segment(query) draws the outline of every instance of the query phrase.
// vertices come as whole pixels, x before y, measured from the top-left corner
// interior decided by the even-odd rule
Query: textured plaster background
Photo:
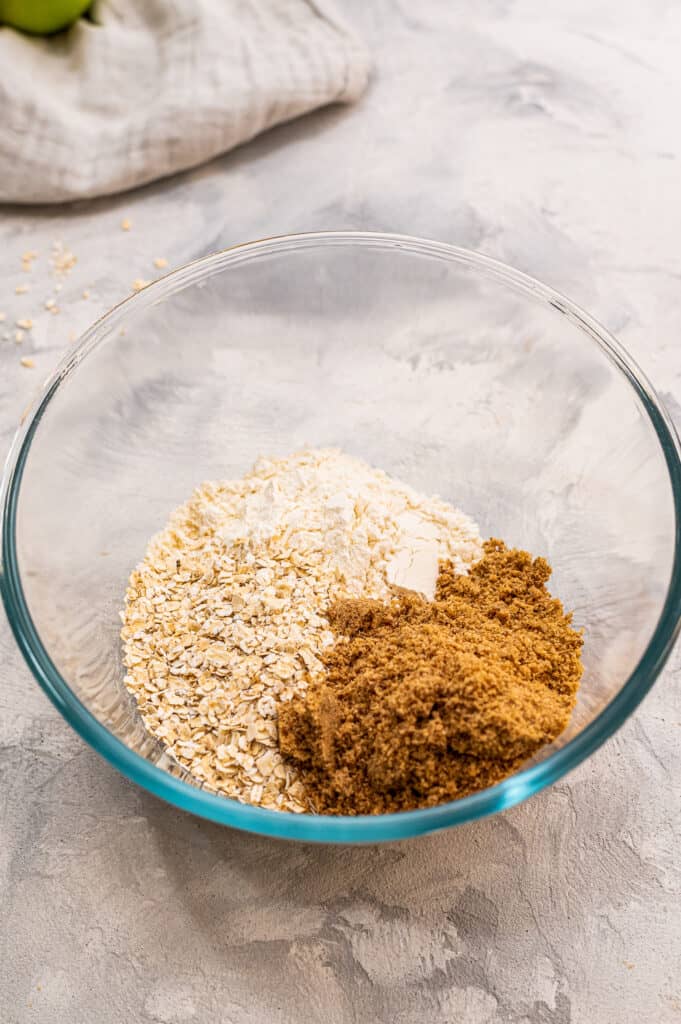
[[[0,1021],[4,1024],[185,1024],[376,1023],[387,1024],[674,1024],[681,1019],[681,809],[679,659],[677,655],[633,719],[594,757],[551,790],[496,818],[427,839],[389,847],[343,850],[278,844],[210,826],[163,805],[119,777],[73,734],[34,683],[4,623],[0,625]],[[278,130],[205,168],[121,198],[58,210],[0,210],[0,306],[9,320],[30,315],[37,325],[20,347],[0,334],[0,443],[5,450],[28,397],[69,345],[69,337],[129,292],[134,278],[154,276],[153,257],[167,257],[170,267],[238,241],[286,231],[354,227],[404,231],[458,243],[500,257],[568,293],[612,328],[651,377],[681,427],[681,8],[670,0],[542,2],[531,0],[352,2],[348,10],[374,50],[377,70],[369,93],[356,109],[330,109]],[[46,256],[54,239],[61,239],[79,258],[60,295],[61,313],[54,317],[41,307],[49,292]],[[31,275],[22,274],[19,256],[29,248],[42,253]],[[34,371],[19,366],[22,354],[35,358]],[[134,222],[128,234],[118,227],[123,216]],[[32,292],[14,294],[24,280]]]

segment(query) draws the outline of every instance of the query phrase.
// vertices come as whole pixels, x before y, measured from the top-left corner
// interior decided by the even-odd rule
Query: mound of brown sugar
[[[581,675],[582,634],[571,627],[571,617],[545,587],[552,571],[546,561],[492,539],[485,544],[485,555],[466,576],[456,575],[450,562],[441,565],[434,602],[409,591],[397,590],[391,604],[361,598],[338,602],[329,609],[330,622],[339,639],[325,657],[326,675],[303,696],[281,706],[279,714],[280,748],[300,773],[309,800],[318,812],[333,814],[373,814],[431,806],[470,794],[500,781],[563,731],[569,721]]]

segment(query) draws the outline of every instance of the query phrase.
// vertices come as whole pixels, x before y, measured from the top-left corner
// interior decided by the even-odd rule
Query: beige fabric
[[[48,39],[32,38],[5,27],[0,29],[0,201],[51,202],[115,193],[199,164],[247,140],[270,127],[332,102],[351,102],[360,96],[368,80],[369,60],[365,48],[325,2],[310,0],[104,0],[94,5],[91,21],[81,19],[71,30]]]

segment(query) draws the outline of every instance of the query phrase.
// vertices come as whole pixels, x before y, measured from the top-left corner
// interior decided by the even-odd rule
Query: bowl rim
[[[77,733],[126,777],[173,805],[213,821],[266,836],[324,843],[373,843],[413,837],[484,817],[516,804],[552,784],[588,757],[622,725],[653,685],[670,654],[681,625],[681,446],[671,419],[645,375],[608,330],[569,299],[535,279],[491,257],[460,247],[401,234],[366,231],[320,231],[269,237],[236,245],[193,261],[173,271],[123,301],[95,321],[46,382],[22,417],[6,460],[0,488],[2,542],[0,552],[0,589],[10,626],[24,658],[40,686]],[[17,507],[22,477],[32,442],[46,408],[63,381],[72,374],[99,342],[130,315],[201,279],[251,258],[328,245],[367,246],[388,250],[400,250],[466,265],[541,304],[546,302],[586,333],[630,384],[653,427],[667,467],[674,506],[674,551],[670,579],[661,613],[642,656],[621,689],[588,726],[541,763],[525,768],[494,786],[458,800],[431,808],[372,816],[327,816],[276,811],[244,804],[197,787],[147,761],[107,729],[78,698],[54,665],[35,628],[22,586],[16,548]]]

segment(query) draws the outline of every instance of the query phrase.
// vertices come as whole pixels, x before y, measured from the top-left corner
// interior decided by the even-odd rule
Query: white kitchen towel
[[[366,49],[326,0],[100,0],[92,7],[91,20],[81,19],[68,31],[47,39],[29,37],[6,27],[0,28],[0,201],[29,203],[66,201],[118,192],[197,165],[249,139],[268,128],[332,102],[351,102],[359,97],[368,81],[369,59]]]

